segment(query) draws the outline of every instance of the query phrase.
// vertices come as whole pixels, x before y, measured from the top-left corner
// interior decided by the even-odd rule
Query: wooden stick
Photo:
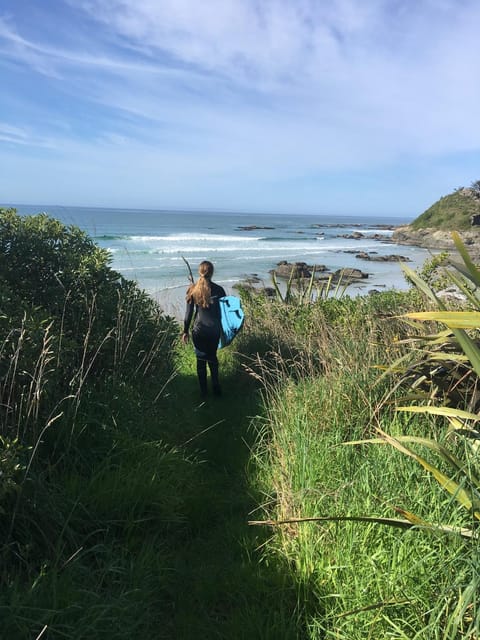
[[[184,256],[181,256],[183,260],[187,266],[189,274],[189,279],[192,284],[194,283],[194,279],[192,271],[190,266],[188,262],[185,258]]]

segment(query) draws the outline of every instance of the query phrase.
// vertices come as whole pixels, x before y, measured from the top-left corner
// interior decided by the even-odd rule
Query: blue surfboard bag
[[[220,307],[221,317],[221,334],[218,347],[220,349],[230,344],[243,326],[244,318],[244,313],[241,304],[241,300],[235,296],[225,296],[218,299]]]

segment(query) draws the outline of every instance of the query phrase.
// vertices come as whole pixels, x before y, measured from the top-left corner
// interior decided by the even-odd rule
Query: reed
[[[282,315],[282,323],[274,330],[284,337],[297,332],[299,317],[304,331],[300,367],[290,355],[259,356],[255,369],[265,386],[267,418],[258,423],[259,435],[255,459],[265,498],[252,523],[273,530],[268,552],[286,559],[298,584],[309,584],[309,607],[308,638],[438,638],[473,637],[478,625],[473,585],[476,579],[473,567],[475,552],[456,532],[464,529],[465,523],[450,496],[441,494],[406,457],[395,456],[389,448],[367,445],[367,435],[389,431],[391,439],[417,441],[438,429],[438,418],[432,413],[394,413],[394,400],[406,392],[396,380],[384,376],[378,382],[378,371],[390,363],[412,362],[411,344],[412,330],[398,316],[419,302],[417,294],[352,302],[344,300],[309,308],[314,317],[306,319],[304,310]],[[427,522],[442,523],[442,530],[423,526]],[[343,444],[353,439],[363,443],[353,447]],[[407,506],[415,503],[416,521]],[[309,357],[310,348],[322,358]],[[426,455],[430,465],[435,452]]]

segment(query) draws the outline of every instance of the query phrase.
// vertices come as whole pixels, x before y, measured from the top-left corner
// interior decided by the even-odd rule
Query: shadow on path
[[[172,613],[168,627],[168,637],[182,639],[289,639],[306,637],[302,631],[302,612],[298,602],[298,591],[285,567],[280,567],[278,559],[263,560],[260,549],[271,532],[247,525],[251,513],[261,503],[262,497],[255,494],[248,477],[254,471],[250,459],[255,433],[251,427],[252,417],[261,414],[261,398],[253,380],[242,374],[224,375],[222,379],[223,397],[210,397],[202,403],[199,398],[195,374],[183,373],[176,378],[169,389],[169,402],[176,406],[176,426],[187,444],[187,448],[201,460],[201,479],[195,495],[195,503],[189,507],[190,520],[186,535],[181,538],[175,548],[171,599]]]

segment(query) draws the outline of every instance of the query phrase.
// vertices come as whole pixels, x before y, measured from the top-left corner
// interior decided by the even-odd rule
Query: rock
[[[465,187],[458,189],[457,193],[460,195],[464,197],[476,199],[480,199],[480,194],[478,190],[470,187]]]
[[[366,238],[385,243],[392,243],[392,240],[390,236],[387,236],[383,234],[374,233],[376,234],[370,234],[365,236]]]
[[[437,296],[445,301],[456,302],[466,302],[467,298],[457,287],[453,286],[444,289],[436,293]]]
[[[250,283],[246,281],[235,283],[232,287],[232,289],[237,290],[249,292],[253,295],[262,295],[270,298],[276,296],[276,290],[272,287],[257,287]]]
[[[364,251],[357,253],[355,256],[356,258],[365,260],[369,260],[371,259],[369,254],[366,252],[362,252]]]
[[[368,278],[368,274],[364,272],[359,269],[353,268],[345,268],[337,270],[333,275],[335,279],[342,279],[342,281],[348,280],[355,281]]]
[[[343,234],[336,236],[338,237],[346,239],[355,239],[355,240],[364,238],[365,237],[363,233],[355,231],[356,232],[354,232],[350,234]]]
[[[256,274],[252,274],[246,277],[245,276],[244,282],[246,282],[248,284],[257,284],[261,282],[261,279]]]
[[[412,261],[408,257],[400,255],[395,254],[385,255],[372,255],[372,253],[360,252],[354,257],[361,259],[369,261],[382,262],[407,262]]]
[[[276,290],[272,287],[265,287],[261,289],[261,292],[264,296],[269,297],[275,297],[276,295]]]
[[[263,230],[268,229],[266,230],[271,230],[275,229],[275,227],[265,226],[252,225],[249,225],[245,226],[240,226],[236,228],[239,230],[245,231],[258,230]]]
[[[316,273],[326,271],[326,265],[309,265],[304,262],[300,262],[290,263],[286,261],[280,261],[273,271],[277,276],[277,277],[289,279],[290,277],[297,278],[311,278],[313,271]]]

